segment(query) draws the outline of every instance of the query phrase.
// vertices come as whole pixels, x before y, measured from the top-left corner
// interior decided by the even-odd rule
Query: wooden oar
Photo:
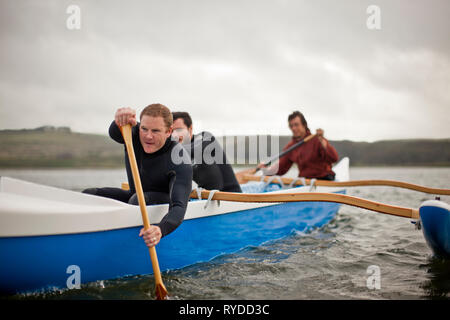
[[[131,125],[128,124],[120,128],[126,145],[129,160],[131,168],[139,204],[144,227],[145,230],[150,227],[146,206],[144,195],[141,182],[136,160],[132,140],[132,136]],[[162,300],[166,299],[168,293],[163,283],[160,271],[155,247],[151,247],[149,250],[150,255],[154,273],[156,289],[156,296],[158,300]]]
[[[340,203],[358,207],[374,211],[391,215],[414,219],[419,219],[419,211],[415,209],[389,205],[369,200],[341,194],[331,193],[318,193],[314,192],[308,193],[289,193],[267,194],[249,194],[225,192],[215,192],[211,200],[219,200],[237,202],[274,203],[285,202],[329,202]],[[210,191],[204,189],[201,193],[201,199],[207,199],[209,195]],[[198,195],[195,189],[190,194],[191,198],[198,199]]]
[[[306,142],[310,140],[316,136],[316,134],[313,134],[300,141],[291,146],[287,149],[271,158],[266,162],[263,164],[266,166],[270,165],[272,162],[278,159],[287,154],[301,145]],[[260,168],[256,167],[257,168],[252,168],[243,170],[235,173],[236,178],[239,184],[242,184],[246,182],[244,178],[244,176],[250,174],[254,174],[260,170]]]
[[[422,192],[432,194],[446,195],[450,195],[450,189],[444,189],[432,188],[414,184],[399,181],[391,180],[361,180],[345,181],[341,182],[337,181],[320,180],[316,180],[314,184],[318,186],[337,187],[342,187],[365,186],[387,186],[398,187]],[[242,181],[261,181],[261,177],[260,177],[247,174],[242,176]],[[295,179],[281,177],[282,183],[288,185]],[[264,181],[268,181],[271,177],[266,175],[263,179]],[[311,183],[311,179],[305,179],[306,184],[308,185]],[[302,185],[302,181],[298,181],[293,185]],[[277,183],[276,180],[272,182]]]

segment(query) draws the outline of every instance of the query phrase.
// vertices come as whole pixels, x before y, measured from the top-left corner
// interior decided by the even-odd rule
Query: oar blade
[[[168,292],[164,285],[165,284],[159,283],[157,284],[156,285],[155,293],[156,295],[156,299],[159,300],[167,300],[168,298]]]

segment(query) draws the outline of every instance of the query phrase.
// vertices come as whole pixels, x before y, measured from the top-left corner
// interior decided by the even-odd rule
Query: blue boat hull
[[[422,228],[425,239],[428,245],[436,256],[450,258],[450,213],[447,206],[443,203],[435,200],[427,201],[419,208]]]
[[[12,293],[30,292],[67,287],[67,282],[73,271],[67,272],[70,265],[79,266],[81,283],[110,279],[126,276],[152,273],[152,268],[147,249],[142,239],[137,236],[140,228],[135,227],[107,231],[60,235],[0,238],[0,291]],[[336,203],[305,202],[301,203],[287,203],[237,212],[195,219],[185,220],[178,229],[161,240],[157,247],[157,252],[161,271],[181,268],[199,262],[208,261],[221,254],[235,252],[247,246],[256,246],[270,240],[282,238],[296,231],[306,232],[324,225],[334,218],[340,206]]]

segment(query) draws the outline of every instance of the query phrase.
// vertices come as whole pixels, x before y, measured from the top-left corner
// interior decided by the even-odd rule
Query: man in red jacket
[[[316,136],[280,158],[279,162],[274,164],[266,169],[263,163],[259,164],[258,168],[263,169],[264,175],[283,175],[290,169],[293,163],[297,164],[299,171],[299,177],[322,179],[323,180],[334,180],[335,174],[332,170],[332,164],[338,161],[338,155],[335,149],[324,137],[324,131],[321,129],[317,129]],[[307,122],[301,112],[295,110],[288,118],[289,127],[293,134],[293,139],[282,149],[285,150],[294,144],[308,137],[311,133],[308,127]]]

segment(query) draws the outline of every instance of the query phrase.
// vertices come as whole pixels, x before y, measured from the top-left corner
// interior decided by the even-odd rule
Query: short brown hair
[[[173,117],[171,112],[168,107],[165,106],[161,104],[157,103],[158,104],[151,104],[144,108],[140,114],[140,120],[142,120],[142,117],[145,115],[153,117],[162,117],[165,124],[167,128],[171,127],[173,123]]]

